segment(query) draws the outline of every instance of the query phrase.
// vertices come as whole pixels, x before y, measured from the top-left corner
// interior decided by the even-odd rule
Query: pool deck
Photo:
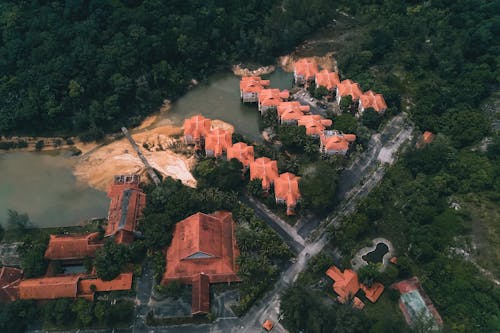
[[[392,243],[388,240],[384,238],[376,238],[372,240],[372,246],[363,248],[357,252],[351,261],[351,263],[353,270],[358,271],[362,267],[368,265],[368,262],[362,258],[366,254],[375,250],[378,243],[386,244],[388,248],[388,252],[383,256],[382,260],[382,264],[380,270],[382,273],[385,269],[389,263],[390,258],[394,257],[394,249]]]

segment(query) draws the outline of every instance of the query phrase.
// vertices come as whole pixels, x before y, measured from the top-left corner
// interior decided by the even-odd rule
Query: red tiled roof
[[[240,83],[240,91],[245,92],[259,92],[266,87],[270,85],[270,81],[268,80],[263,80],[259,77],[242,77]]]
[[[208,155],[210,150],[212,152],[213,156],[217,157],[221,156],[223,152],[227,150],[232,144],[232,133],[222,129],[218,128],[211,131],[207,134],[205,141],[205,149]]]
[[[210,132],[211,128],[211,120],[206,118],[201,115],[196,115],[192,117],[184,120],[184,126],[183,124],[184,132],[184,136],[188,142],[192,141],[196,142],[203,138]]]
[[[333,289],[339,296],[339,300],[344,303],[351,298],[359,291],[360,287],[357,274],[353,270],[347,269],[342,272],[336,267],[332,266],[327,270],[326,274],[334,280]]]
[[[338,91],[338,95],[342,97],[349,95],[352,97],[353,101],[358,100],[363,93],[358,83],[354,83],[354,82],[348,79],[348,80],[341,81],[337,86]]]
[[[373,283],[371,287],[368,287],[363,284],[361,284],[361,288],[364,292],[367,299],[374,303],[376,302],[383,292],[384,290],[384,286],[380,283],[376,282],[374,283]]]
[[[249,167],[250,163],[254,161],[254,147],[242,142],[238,142],[227,149],[227,159],[230,160],[233,158],[235,158],[241,162],[245,167]]]
[[[289,91],[287,90],[280,91],[279,89],[264,89],[259,92],[258,98],[258,102],[260,106],[277,107],[284,100],[289,98]]]
[[[305,115],[298,119],[298,126],[306,126],[306,134],[312,136],[320,136],[323,131],[328,127],[332,126],[332,120],[328,119],[325,119],[319,115]]]
[[[296,75],[303,76],[305,80],[309,80],[314,78],[314,77],[318,72],[318,66],[315,60],[313,59],[307,58],[303,58],[294,63],[294,71]]]
[[[108,191],[108,196],[111,200],[108,213],[108,224],[106,229],[105,236],[111,236],[116,234],[120,231],[125,231],[132,233],[135,231],[138,221],[146,204],[146,196],[138,184],[138,182],[128,183],[115,181],[110,187]],[[117,237],[115,241],[120,242],[121,237]]]
[[[102,279],[89,277],[87,278],[83,278],[78,281],[78,289],[79,293],[86,294],[93,293],[91,285],[95,286],[95,291],[100,292],[114,291],[123,290],[129,290],[132,288],[133,272],[128,272],[126,273],[122,273],[114,279],[109,281],[103,281]]]
[[[209,287],[210,281],[208,275],[201,273],[193,277],[192,282],[192,315],[205,314],[210,312],[210,300]]]
[[[329,131],[324,131],[320,136],[321,149],[326,152],[333,153],[339,152],[342,153],[346,153],[349,148],[349,143],[355,141],[356,137],[354,134],[343,134],[335,132],[327,133]]]
[[[82,275],[65,275],[67,276],[48,277],[29,279],[21,281],[19,285],[19,293],[20,299],[27,299],[46,300],[60,298],[73,298],[77,297],[78,285],[78,281]]]
[[[99,232],[94,233],[74,235],[50,235],[49,243],[45,253],[45,258],[51,260],[69,260],[82,259],[86,257],[94,257],[97,249],[102,247],[103,243],[99,239]]]
[[[373,108],[375,111],[379,113],[385,111],[387,108],[386,102],[381,94],[376,94],[372,91],[370,90],[361,95],[360,98],[360,102],[361,106],[365,109],[369,108]]]
[[[289,102],[281,102],[277,107],[278,116],[280,116],[286,112],[289,111],[294,110],[302,113],[306,113],[310,112],[310,106],[306,105],[302,105],[297,101],[291,101]]]
[[[271,331],[274,326],[274,323],[270,320],[266,320],[263,325],[263,328],[268,331]]]
[[[167,251],[167,267],[163,279],[166,281],[174,279],[186,279],[191,280],[192,277],[201,273],[207,274],[212,282],[224,282],[226,278],[230,281],[234,281],[237,268],[236,259],[239,253],[236,244],[234,232],[235,225],[230,212],[217,212],[212,214],[197,213],[177,223],[175,229],[171,244]]]
[[[298,182],[300,178],[291,173],[287,172],[282,174],[274,180],[274,184],[275,194],[276,200],[281,200],[286,202],[287,208],[287,215],[293,215],[293,210],[301,196],[300,194]]]
[[[316,74],[315,78],[317,87],[318,86],[322,86],[326,88],[330,91],[336,88],[337,84],[341,83],[339,77],[338,73],[334,72],[329,72],[329,71],[325,69]]]
[[[268,190],[273,182],[278,176],[278,171],[277,162],[266,157],[261,157],[250,163],[250,180],[257,179],[262,179],[262,187],[264,190]]]
[[[433,133],[429,131],[425,131],[422,136],[423,139],[423,143],[427,144],[432,142],[434,139],[434,135]]]
[[[19,298],[18,287],[24,272],[20,269],[12,267],[4,267],[6,266],[0,268],[0,302],[13,301]]]

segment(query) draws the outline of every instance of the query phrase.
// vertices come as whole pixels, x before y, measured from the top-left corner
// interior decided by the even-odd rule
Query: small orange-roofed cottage
[[[329,276],[333,281],[334,279],[333,289],[338,296],[338,301],[344,304],[352,299],[353,301],[353,307],[360,309],[364,308],[364,303],[357,297],[354,295],[359,291],[360,287],[357,274],[353,270],[347,269],[343,272],[339,270],[336,266],[332,266],[327,270],[326,275]]]
[[[309,83],[307,82],[315,79],[315,76],[318,72],[318,65],[314,59],[307,58],[303,58],[294,63],[294,79],[296,85],[303,85]]]
[[[291,173],[287,172],[282,174],[274,180],[274,184],[275,194],[276,203],[281,204],[286,204],[287,208],[286,215],[294,215],[294,210],[301,196],[300,194],[298,182],[300,178]]]
[[[140,177],[137,175],[121,175],[114,177],[114,181],[109,188],[108,192],[108,196],[111,200],[108,213],[108,222],[104,237],[114,236],[117,243],[133,243],[135,230],[139,220],[142,215],[142,211],[146,204],[146,195],[139,186]]]
[[[97,249],[103,246],[103,242],[99,238],[99,234],[97,231],[97,233],[68,235],[50,235],[49,243],[45,253],[45,258],[49,260],[77,261],[82,260],[86,257],[95,257],[95,253]]]
[[[363,284],[361,284],[361,288],[365,294],[365,296],[370,302],[375,303],[384,291],[384,287],[381,283],[377,282],[375,282],[369,287]]]
[[[298,125],[306,127],[306,134],[315,137],[319,137],[323,132],[326,128],[332,126],[333,121],[329,119],[325,119],[319,115],[305,115],[298,119]]]
[[[241,100],[245,103],[256,103],[258,100],[258,94],[261,90],[270,85],[270,80],[263,80],[259,77],[242,77],[240,83],[240,96]]]
[[[321,86],[324,87],[331,93],[336,91],[336,88],[340,81],[338,73],[334,72],[329,72],[329,71],[325,69],[316,74],[315,79],[316,86],[319,87]]]
[[[232,146],[232,132],[218,128],[211,131],[207,134],[205,142],[205,148],[206,156],[211,157],[218,157],[222,156],[223,152],[226,152],[228,148]]]
[[[278,172],[277,161],[270,159],[266,157],[261,157],[250,163],[250,180],[257,179],[262,179],[262,187],[263,191],[268,191],[271,185],[278,176]]]
[[[356,135],[352,134],[343,134],[337,131],[324,130],[320,137],[320,152],[327,154],[338,154],[345,155],[349,148],[349,143],[356,141]]]
[[[373,108],[377,113],[382,114],[387,110],[387,106],[385,100],[381,94],[376,94],[370,90],[360,96],[358,111],[360,116],[365,110],[369,108]]]
[[[348,80],[341,81],[337,86],[336,91],[336,99],[338,104],[340,105],[341,99],[342,97],[351,96],[354,106],[358,102],[363,93],[358,83],[356,83],[348,79]]]
[[[227,160],[231,160],[233,157],[242,163],[246,170],[250,165],[250,163],[254,161],[254,147],[242,142],[238,142],[227,149]]]
[[[259,92],[258,99],[258,108],[261,113],[262,114],[268,110],[268,109],[275,108],[290,97],[288,89],[281,91],[278,89],[264,89]]]
[[[212,214],[197,213],[177,223],[174,230],[172,241],[166,252],[167,266],[162,281],[162,285],[166,285],[172,281],[179,280],[184,283],[192,285],[192,315],[210,312],[209,305],[209,283],[220,283],[237,282],[241,279],[236,275],[238,268],[235,260],[239,254],[235,236],[235,225],[230,212],[216,212]]]
[[[0,302],[4,302],[13,301],[17,300],[19,298],[18,287],[24,272],[20,269],[12,267],[4,267],[6,266],[0,268]]]
[[[200,146],[203,144],[203,141],[208,133],[210,132],[211,128],[211,120],[206,118],[201,115],[196,115],[192,117],[184,120],[183,129],[184,127],[184,139],[186,144],[194,144]]]

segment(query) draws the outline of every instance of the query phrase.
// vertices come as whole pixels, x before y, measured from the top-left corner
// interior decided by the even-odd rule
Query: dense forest
[[[0,134],[80,134],[84,140],[98,138],[105,132],[116,131],[120,126],[137,124],[144,116],[156,110],[164,99],[175,99],[184,91],[193,79],[200,79],[217,69],[238,61],[257,59],[261,62],[272,61],[273,56],[296,45],[304,36],[331,19],[334,8],[328,0],[313,0],[306,2],[299,0],[274,1],[254,0],[240,1],[234,0],[170,1],[150,0],[106,1],[100,0],[44,1],[31,1],[1,2],[0,10]]]

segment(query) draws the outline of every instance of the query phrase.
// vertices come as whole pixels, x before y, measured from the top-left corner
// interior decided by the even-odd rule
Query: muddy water
[[[261,141],[261,134],[259,131],[259,113],[256,105],[249,105],[241,103],[240,99],[239,86],[240,77],[236,76],[230,72],[223,72],[211,76],[206,82],[202,82],[173,104],[171,110],[162,116],[164,117],[155,126],[168,124],[181,125],[184,119],[197,114],[201,114],[209,118],[222,120],[231,124],[235,127],[236,132],[240,133],[252,140]],[[290,89],[292,86],[293,74],[278,69],[269,75],[264,75],[263,78],[271,80],[271,88]]]
[[[83,184],[78,183],[72,173],[72,165],[75,161],[74,157],[70,158],[64,153],[37,153],[14,152],[10,153],[0,153],[0,222],[5,225],[7,214],[7,209],[12,209],[28,214],[33,224],[42,227],[65,226],[75,225],[86,219],[96,217],[106,217],[107,213],[108,200],[105,193],[93,189]]]
[[[8,209],[13,209],[28,214],[34,225],[42,227],[76,225],[83,220],[94,217],[106,217],[108,201],[104,192],[97,191],[83,184],[78,183],[72,173],[72,166],[77,160],[64,154],[52,153],[29,153],[13,152],[11,153],[0,153],[0,223],[5,223]],[[258,123],[259,115],[256,105],[242,105],[239,96],[239,82],[240,78],[228,72],[212,75],[210,79],[194,88],[173,104],[172,109],[151,127],[167,124],[181,124],[185,118],[200,113],[210,118],[223,120],[235,126],[236,131],[255,141],[261,140]],[[263,77],[270,80],[272,88],[288,89],[292,87],[293,74],[278,70]]]

